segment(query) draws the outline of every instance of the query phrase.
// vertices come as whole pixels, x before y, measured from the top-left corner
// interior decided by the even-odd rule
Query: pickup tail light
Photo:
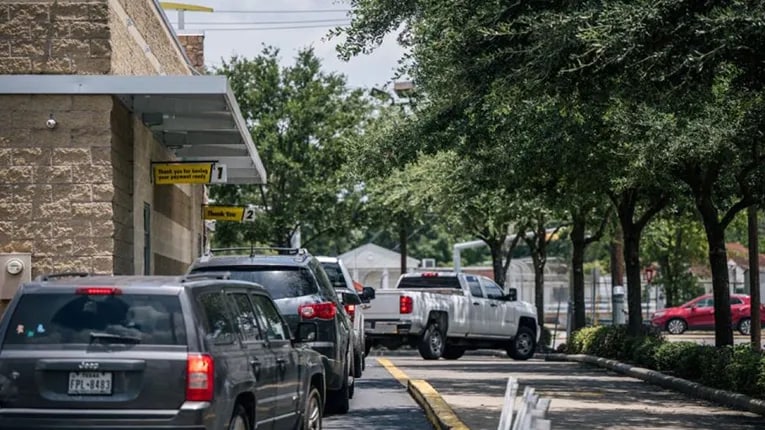
[[[351,304],[347,304],[344,306],[346,311],[349,315],[351,319],[351,321],[354,321],[355,317],[355,315],[356,305]]]
[[[189,354],[187,358],[187,374],[186,401],[212,401],[214,390],[214,360],[209,354]]]
[[[312,319],[330,320],[334,319],[337,313],[337,309],[335,303],[329,302],[324,302],[320,303],[313,303],[300,305],[298,308],[298,313],[303,320]]]
[[[412,297],[406,296],[400,296],[399,299],[400,309],[400,314],[408,314],[412,313],[413,309],[413,301]]]

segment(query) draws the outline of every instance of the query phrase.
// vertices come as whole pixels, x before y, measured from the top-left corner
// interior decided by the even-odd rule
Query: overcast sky
[[[397,61],[404,53],[392,34],[372,55],[361,55],[346,62],[338,59],[335,48],[337,40],[325,40],[329,28],[349,22],[345,11],[349,8],[346,2],[341,0],[282,0],[277,2],[261,0],[184,0],[183,3],[211,7],[215,11],[210,13],[184,12],[185,30],[203,29],[205,36],[205,57],[207,66],[215,66],[234,55],[253,57],[260,53],[264,44],[280,47],[283,65],[291,64],[298,49],[310,46],[314,47],[316,54],[322,59],[325,70],[346,74],[350,87],[381,87],[387,84],[389,88],[397,66]],[[166,10],[168,17],[177,27],[178,11]],[[263,29],[281,27],[281,29]]]

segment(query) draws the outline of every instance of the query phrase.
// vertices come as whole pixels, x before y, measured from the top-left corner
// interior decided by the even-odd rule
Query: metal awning
[[[266,172],[226,77],[222,76],[135,76],[93,75],[0,75],[0,94],[95,95],[112,95],[120,100],[152,130],[156,139],[175,154],[180,161],[214,161],[227,165],[228,183],[243,184],[262,184],[266,182]]]

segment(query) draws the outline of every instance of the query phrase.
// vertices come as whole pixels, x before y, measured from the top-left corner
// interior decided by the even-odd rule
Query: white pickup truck
[[[467,350],[484,349],[503,349],[511,357],[518,360],[526,360],[533,356],[540,334],[534,305],[517,300],[517,291],[511,288],[508,295],[492,280],[482,276],[452,272],[421,272],[404,274],[400,277],[395,289],[379,289],[365,312],[365,332],[368,342],[391,349],[406,345],[416,347],[424,359],[459,359]]]

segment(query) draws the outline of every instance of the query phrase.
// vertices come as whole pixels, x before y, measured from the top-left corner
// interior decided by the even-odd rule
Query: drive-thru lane
[[[333,430],[398,430],[402,429],[413,430],[433,430],[423,411],[406,390],[374,357],[367,357],[365,370],[362,378],[356,380],[355,396],[351,401],[350,411],[344,415],[330,415],[324,418],[324,429]]]

